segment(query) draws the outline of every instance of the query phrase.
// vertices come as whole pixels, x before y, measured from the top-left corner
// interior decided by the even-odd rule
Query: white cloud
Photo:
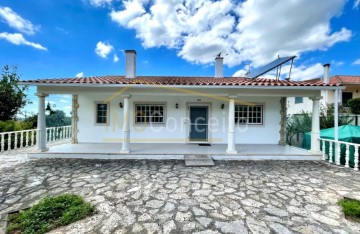
[[[96,7],[99,7],[109,5],[111,4],[113,0],[89,0],[90,4]]]
[[[347,41],[351,38],[352,32],[345,28],[335,31],[331,31],[330,20],[340,15],[346,0],[318,1],[306,0],[290,1],[250,0],[240,3],[229,0],[214,1],[208,0],[185,0],[181,1],[173,0],[124,0],[121,9],[113,9],[110,14],[111,19],[123,27],[136,30],[136,38],[142,40],[142,45],[146,48],[163,46],[177,50],[180,57],[188,61],[202,64],[213,63],[215,57],[220,51],[230,54],[225,58],[224,63],[230,66],[239,65],[248,60],[255,66],[259,66],[268,62],[277,56],[300,55],[305,51],[326,50],[338,42]]]
[[[22,34],[18,33],[12,33],[2,32],[4,33],[0,33],[0,39],[4,39],[16,45],[25,45],[30,46],[37,49],[43,50],[47,50],[47,48],[37,43],[32,42],[28,41],[24,38]]]
[[[6,7],[0,7],[0,18],[10,26],[10,27],[15,29],[23,33],[31,35],[36,33],[35,32],[40,28],[38,26],[34,26],[31,22],[23,18],[11,9],[12,8]]]
[[[115,63],[119,61],[119,56],[118,58],[117,54],[114,54],[113,60]]]
[[[337,66],[341,66],[345,64],[344,63],[343,61],[332,60],[331,63],[331,65]]]
[[[353,10],[354,9],[358,9],[360,5],[360,0],[354,0]]]
[[[107,58],[108,54],[113,50],[113,46],[106,42],[99,41],[96,46],[96,47],[95,51],[97,55],[103,58]]]
[[[75,76],[78,78],[84,77],[84,72],[79,72],[81,73],[77,73]]]
[[[353,62],[353,65],[360,65],[360,58],[356,60]]]
[[[62,99],[59,101],[62,103],[68,103],[70,101]]]
[[[323,66],[321,63],[317,63],[309,66],[302,65],[298,66],[294,66],[292,69],[291,76],[291,80],[306,80],[311,79],[318,78],[323,76],[324,70]],[[286,65],[288,66],[284,66],[282,70],[286,75],[287,77],[287,72],[289,71],[290,65]]]

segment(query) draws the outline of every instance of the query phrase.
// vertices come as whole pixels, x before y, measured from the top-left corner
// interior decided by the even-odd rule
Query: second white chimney
[[[329,83],[330,75],[330,64],[324,64],[323,67],[324,67],[324,71],[323,82],[325,83]]]
[[[134,50],[125,50],[126,57],[125,74],[125,78],[136,78],[136,51]]]
[[[218,78],[223,78],[223,56],[222,58],[220,54],[215,58],[215,77]]]

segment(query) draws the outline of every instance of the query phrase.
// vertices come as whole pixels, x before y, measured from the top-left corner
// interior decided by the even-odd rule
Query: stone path
[[[360,173],[319,162],[275,161],[260,161],[216,162],[216,167],[185,167],[183,161],[139,161],[123,160],[113,161],[66,159],[47,159],[27,162],[0,169],[0,215],[3,219],[8,211],[33,204],[41,198],[50,194],[61,194],[67,192],[80,194],[97,206],[98,213],[94,216],[57,230],[51,233],[210,233],[360,233],[360,224],[351,222],[345,219],[336,203],[345,193],[352,192],[353,196],[360,196]]]
[[[9,167],[13,167],[18,164],[21,163],[29,161],[29,158],[27,157],[27,153],[34,152],[36,151],[36,146],[32,146],[30,147],[22,148],[10,151],[8,151],[0,152],[0,169],[1,169]],[[64,139],[66,140],[55,141],[57,142],[47,143],[48,147],[52,147],[70,143],[70,139]]]

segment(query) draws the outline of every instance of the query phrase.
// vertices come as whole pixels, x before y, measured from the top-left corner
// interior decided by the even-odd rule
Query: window
[[[299,104],[303,103],[303,97],[295,97],[295,104]]]
[[[136,104],[135,107],[136,112],[135,113],[135,123],[164,123],[164,104]]]
[[[353,98],[353,93],[351,92],[342,92],[342,104],[344,107],[348,107],[347,101]]]
[[[242,105],[236,105],[235,108],[235,123],[240,124],[248,124],[259,125],[263,124],[263,105],[256,105],[252,106]]]
[[[99,124],[107,124],[108,122],[108,104],[106,103],[97,102],[96,104],[95,102],[96,108],[96,123]]]

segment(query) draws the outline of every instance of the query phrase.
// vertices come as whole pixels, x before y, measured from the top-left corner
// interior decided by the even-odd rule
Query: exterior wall
[[[187,143],[188,131],[188,103],[205,104],[210,104],[209,115],[212,131],[209,131],[209,138],[211,143],[218,144],[223,144],[227,143],[228,122],[228,102],[227,98],[208,98],[192,96],[172,96],[144,95],[134,94],[130,99],[130,133],[131,143],[143,143],[147,142],[152,143]],[[122,132],[123,109],[119,108],[119,103],[124,101],[120,94],[110,101],[110,122],[108,126],[95,124],[95,102],[109,100],[111,94],[101,93],[79,93],[79,108],[78,112],[79,118],[78,127],[79,131],[78,136],[79,143],[92,142],[121,142]],[[254,98],[246,97],[237,100],[243,102],[252,102],[264,105],[264,125],[250,125],[246,126],[242,125],[236,128],[236,144],[278,144],[280,136],[279,133],[280,127],[279,123],[281,118],[280,113],[280,97],[258,97]],[[166,124],[139,125],[134,123],[134,105],[139,102],[144,103],[165,103],[165,108]],[[224,109],[220,109],[222,104],[224,104]],[[178,103],[178,110],[174,107]]]
[[[295,97],[288,97],[287,100],[287,114],[291,114],[290,115],[294,114],[298,114],[302,112],[303,111],[308,112],[312,112],[312,100],[311,100],[307,97],[303,97],[303,103],[295,103]]]
[[[301,103],[295,104],[295,97],[288,97],[287,100],[287,108],[288,106],[287,113],[290,114],[296,114],[301,113],[302,109],[303,110],[307,112],[312,112],[312,101],[307,97],[303,97],[303,103]],[[326,106],[326,104],[329,104],[334,103],[334,91],[322,91],[321,94],[323,98],[320,102],[321,107],[322,106]],[[340,91],[343,92],[352,92],[353,94],[353,98],[360,98],[360,86],[358,85],[346,85],[346,86],[345,90]],[[341,92],[339,96],[339,100],[340,104],[342,102],[341,97]]]

